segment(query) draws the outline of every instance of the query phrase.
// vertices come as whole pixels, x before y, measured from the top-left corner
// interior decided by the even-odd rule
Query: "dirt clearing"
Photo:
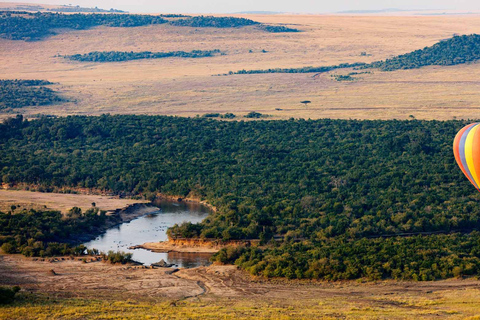
[[[19,210],[25,209],[48,210],[57,210],[65,213],[73,207],[79,207],[83,211],[92,208],[92,202],[101,210],[108,211],[123,208],[129,205],[137,203],[147,203],[147,201],[128,199],[119,199],[118,197],[97,195],[69,194],[47,193],[27,191],[7,190],[0,190],[0,210],[5,212],[10,211],[12,205],[20,205]]]

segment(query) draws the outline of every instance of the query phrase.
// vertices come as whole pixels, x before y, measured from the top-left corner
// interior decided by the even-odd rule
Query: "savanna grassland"
[[[479,64],[480,46],[478,36],[456,37],[480,31],[480,15],[411,16],[281,15],[237,15],[233,18],[223,17],[96,15],[66,15],[1,12],[0,17],[0,180],[2,188],[38,190],[65,194],[0,191],[0,286],[0,298],[21,289],[12,304],[0,305],[0,319],[219,319],[265,318],[270,319],[366,318],[371,319],[478,319],[480,292],[480,211],[477,204],[480,196],[458,169],[451,151],[452,138],[471,118],[480,118]],[[141,201],[119,198],[154,199],[162,196],[203,201],[216,208],[203,222],[176,225],[166,231],[170,239],[255,243],[259,245],[224,247],[212,257],[213,266],[188,269],[145,267],[131,262],[131,255],[111,252],[107,256],[84,248],[82,237],[96,236],[112,225],[126,221],[104,212]],[[341,64],[356,64],[323,72],[246,74],[248,70],[337,66]],[[435,45],[435,47],[383,63],[379,61]],[[434,55],[436,63],[424,63]]]
[[[321,74],[272,74],[213,76],[239,70],[335,65],[341,63],[374,62],[432,45],[455,34],[469,34],[477,32],[480,26],[480,17],[475,15],[461,16],[404,16],[246,15],[242,17],[271,25],[292,27],[303,31],[296,33],[270,33],[252,26],[240,28],[199,28],[164,24],[130,28],[114,28],[102,26],[86,30],[61,32],[41,41],[29,42],[0,39],[0,72],[5,79],[44,79],[55,83],[52,87],[70,102],[47,106],[26,108],[21,111],[31,116],[39,113],[56,115],[79,114],[98,115],[103,113],[122,114],[147,114],[193,116],[212,112],[244,114],[255,111],[281,118],[298,117],[310,118],[407,119],[410,115],[424,119],[476,118],[479,114],[478,65],[432,66],[419,69],[388,72],[374,70],[370,73],[360,75],[356,81],[335,81],[334,75],[347,74],[351,70],[339,70]],[[145,51],[161,52],[202,50],[206,51],[219,49],[226,54],[202,59],[176,59],[142,60],[108,63],[69,61],[62,56],[102,51],[139,52]],[[300,104],[303,99],[313,101],[307,106]],[[4,112],[1,117],[9,116]]]

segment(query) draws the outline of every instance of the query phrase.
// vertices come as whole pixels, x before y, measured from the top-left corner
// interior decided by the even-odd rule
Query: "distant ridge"
[[[47,9],[47,11],[58,12],[62,12],[83,13],[127,13],[129,12],[117,9],[112,8],[108,10],[104,9],[101,9],[97,7],[92,8],[88,7],[80,7],[79,5],[75,6],[69,5],[65,5],[55,8],[51,8]]]
[[[232,13],[234,14],[256,14],[271,15],[280,14],[284,14],[285,12],[266,11],[265,11],[244,11],[240,12]]]
[[[82,7],[78,5],[58,5],[28,4],[8,2],[4,2],[0,7],[0,10],[5,11],[27,11],[36,12],[40,11],[55,12],[80,13],[128,13],[128,11],[121,10],[112,8],[107,10],[96,7]]]
[[[370,10],[352,10],[340,11],[336,13],[347,14],[362,14],[381,13],[386,13],[401,12],[416,11],[420,11],[418,10],[405,10],[393,8],[386,8],[388,9]]]

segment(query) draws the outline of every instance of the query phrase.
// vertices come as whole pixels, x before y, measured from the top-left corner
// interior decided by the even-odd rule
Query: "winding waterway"
[[[169,264],[173,264],[179,267],[190,268],[209,264],[209,259],[212,254],[196,253],[158,253],[143,249],[128,249],[128,247],[142,244],[148,242],[153,242],[164,241],[168,239],[166,233],[167,229],[175,224],[179,224],[186,221],[194,223],[202,221],[210,212],[208,208],[202,205],[184,202],[177,203],[177,202],[161,201],[154,204],[160,208],[157,212],[140,217],[130,222],[119,225],[107,230],[104,234],[89,242],[84,244],[89,248],[95,248],[103,252],[108,252],[108,250],[129,252],[133,254],[132,260],[148,265],[158,262],[163,259]]]

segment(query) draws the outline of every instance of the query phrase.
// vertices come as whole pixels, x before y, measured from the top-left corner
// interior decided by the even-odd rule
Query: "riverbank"
[[[155,242],[150,242],[130,247],[129,249],[146,249],[154,252],[167,253],[171,252],[188,253],[215,253],[228,246],[258,246],[261,240],[236,240],[226,241],[214,239],[171,239],[167,241]]]
[[[121,196],[101,190],[93,188],[53,187],[47,190],[40,186],[21,183],[13,185],[14,186],[4,183],[0,183],[0,211],[6,211],[10,210],[11,205],[21,205],[22,209],[51,210],[51,209],[60,211],[64,214],[73,207],[78,207],[85,211],[90,208],[94,202],[97,208],[107,211],[113,211],[119,208],[123,208],[129,204],[140,203],[151,203],[160,202],[164,200],[174,202],[196,204],[204,206],[214,212],[218,211],[216,207],[204,200],[191,196],[186,197],[156,193],[153,200],[141,200],[142,194],[132,197]]]
[[[92,240],[104,233],[109,229],[122,224],[130,222],[142,216],[153,213],[159,212],[160,208],[157,207],[150,203],[137,203],[131,204],[123,208],[117,209],[107,213],[108,218],[104,224],[95,228],[92,232],[85,234],[77,235],[71,239],[71,242],[77,244],[84,243]]]
[[[184,197],[171,195],[167,195],[159,193],[158,194],[157,192],[155,201],[160,201],[165,200],[175,202],[183,202],[187,203],[198,204],[206,207],[212,211],[213,212],[217,212],[217,208],[205,200],[202,200],[198,198],[190,196]]]

